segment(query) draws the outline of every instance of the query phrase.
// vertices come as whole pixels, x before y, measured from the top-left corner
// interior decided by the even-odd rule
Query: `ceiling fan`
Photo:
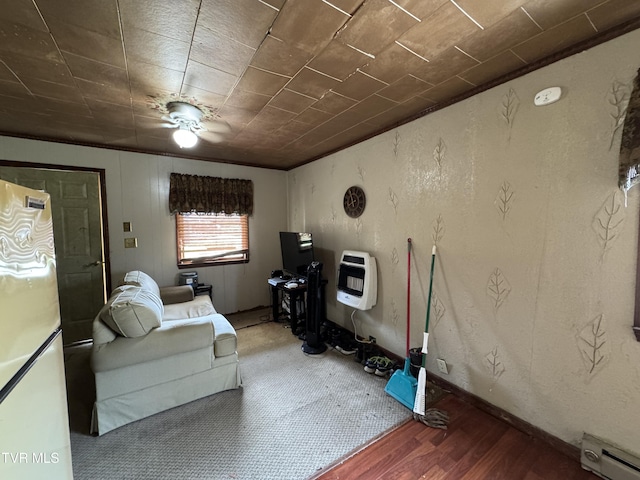
[[[163,115],[162,118],[165,122],[161,127],[178,129],[173,134],[173,138],[181,148],[192,148],[197,144],[199,136],[210,142],[217,143],[224,140],[223,134],[230,131],[229,125],[225,122],[211,119],[212,115],[209,113],[205,115],[202,109],[197,106],[187,102],[179,101],[171,101],[166,104],[167,115]],[[202,122],[209,119],[206,126]]]

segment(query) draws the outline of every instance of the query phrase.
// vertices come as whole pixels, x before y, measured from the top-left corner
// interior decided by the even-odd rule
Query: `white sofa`
[[[224,316],[216,312],[209,296],[194,296],[191,286],[159,288],[152,278],[140,271],[132,271],[125,276],[125,284],[115,289],[107,303],[94,320],[91,366],[95,376],[96,396],[91,423],[91,432],[101,435],[121,426],[157,413],[221,391],[237,388],[241,385],[236,332]]]

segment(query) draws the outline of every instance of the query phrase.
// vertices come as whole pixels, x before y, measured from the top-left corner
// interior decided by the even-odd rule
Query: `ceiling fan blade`
[[[171,123],[175,123],[177,127],[177,125],[179,122],[177,119],[172,116],[163,115],[161,118],[163,120]]]
[[[219,143],[224,141],[224,136],[218,133],[209,131],[203,131],[197,135],[205,141],[211,143]]]
[[[178,128],[179,126],[179,124],[175,123],[161,123],[159,126],[163,128]]]
[[[230,133],[231,129],[230,125],[226,122],[222,120],[213,120],[208,122],[204,123],[204,127],[205,127],[207,131],[217,133]]]

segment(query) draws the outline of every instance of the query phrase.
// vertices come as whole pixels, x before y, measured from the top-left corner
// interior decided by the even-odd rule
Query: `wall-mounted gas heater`
[[[360,310],[367,310],[372,308],[376,304],[377,298],[377,277],[376,260],[367,253],[356,251],[343,251],[338,270],[337,300],[344,304]]]
[[[582,440],[581,457],[581,464],[583,468],[590,471],[603,478],[611,480],[640,480],[640,459],[609,445],[597,438],[585,433]]]

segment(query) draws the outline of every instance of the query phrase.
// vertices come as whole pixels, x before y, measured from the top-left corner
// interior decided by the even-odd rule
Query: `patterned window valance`
[[[171,213],[188,213],[225,214],[240,214],[253,215],[253,184],[251,180],[233,179],[171,173],[169,199],[169,208]]]

